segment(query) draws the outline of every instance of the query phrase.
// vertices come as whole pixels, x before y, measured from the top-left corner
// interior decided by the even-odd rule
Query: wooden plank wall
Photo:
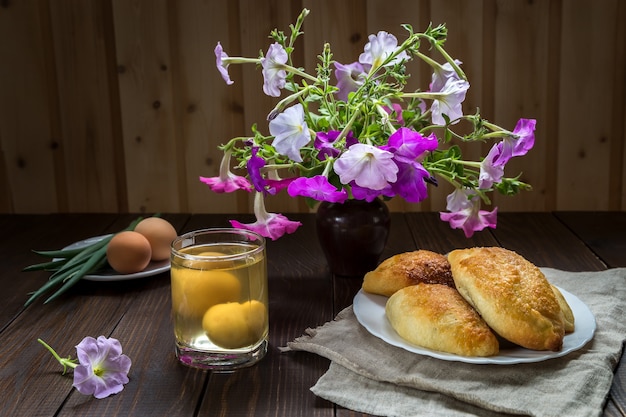
[[[385,29],[403,38],[402,22],[422,31],[429,22],[447,24],[449,31],[448,50],[461,60],[472,84],[465,106],[466,112],[478,106],[488,120],[512,128],[519,116],[538,119],[536,148],[525,158],[511,163],[506,174],[524,173],[522,177],[534,185],[534,191],[515,198],[495,199],[501,210],[624,210],[626,206],[626,60],[626,2],[619,0],[399,0],[392,3],[380,0],[250,0],[228,1],[193,0],[1,0],[0,13],[0,213],[95,212],[248,212],[251,206],[248,194],[214,195],[198,182],[197,176],[216,176],[221,157],[216,147],[233,136],[246,135],[254,122],[265,128],[265,116],[275,101],[263,95],[261,74],[253,67],[230,67],[234,85],[227,87],[216,71],[213,49],[218,40],[230,55],[258,56],[259,50],[267,50],[269,31],[276,27],[286,30],[304,6],[311,10],[297,54],[303,66],[311,69],[324,41],[331,42],[336,60],[346,63],[356,60],[369,34]],[[441,210],[445,205],[446,189],[431,190],[432,198],[419,205],[391,202],[393,211]],[[269,210],[290,212],[308,210],[302,201],[277,196],[269,201]],[[430,75],[416,67],[411,83],[424,89]]]

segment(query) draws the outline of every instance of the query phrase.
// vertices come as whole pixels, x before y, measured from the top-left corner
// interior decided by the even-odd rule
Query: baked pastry
[[[387,318],[394,329],[402,338],[415,345],[433,350],[465,356],[478,356],[482,357],[496,355],[499,351],[499,344],[496,337],[481,317],[461,296],[456,289],[440,284],[419,284],[406,287],[395,292],[387,301],[385,310]]]
[[[454,283],[447,258],[443,255],[426,250],[418,250],[395,255],[385,260],[374,270],[366,273],[362,286],[364,291],[388,297],[400,289],[418,283],[443,284],[454,288]]]
[[[553,285],[551,285],[554,293],[563,313],[564,319],[564,327],[565,333],[569,333],[574,332],[575,328],[575,320],[573,312],[571,308],[564,297],[559,289]]]
[[[561,350],[564,336],[564,316],[551,285],[538,267],[516,253],[499,247],[475,248],[451,251],[448,255],[453,277],[457,290],[478,312],[490,327],[503,338],[528,349],[557,351]]]

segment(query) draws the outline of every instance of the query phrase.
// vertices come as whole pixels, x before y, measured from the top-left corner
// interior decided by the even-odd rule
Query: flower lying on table
[[[269,136],[253,125],[251,137],[236,137],[220,147],[224,152],[218,177],[199,178],[215,192],[256,191],[254,210],[257,221],[251,225],[230,221],[234,227],[251,229],[273,239],[295,231],[301,223],[291,221],[281,214],[266,212],[264,198],[285,189],[291,197],[306,197],[309,202],[324,201],[341,203],[348,199],[369,200],[399,196],[411,203],[419,203],[428,197],[427,184],[437,185],[439,177],[454,186],[454,190],[447,198],[447,212],[440,214],[441,219],[464,231],[467,237],[487,227],[495,228],[497,207],[491,211],[481,210],[481,203],[490,204],[489,194],[495,191],[507,196],[531,187],[515,178],[504,177],[504,167],[511,158],[524,155],[534,146],[535,119],[520,119],[513,131],[506,130],[482,118],[478,112],[470,115],[463,114],[462,105],[470,85],[459,61],[452,58],[443,47],[447,34],[445,26],[430,27],[423,33],[414,32],[410,25],[403,25],[409,36],[399,45],[396,36],[383,31],[371,36],[357,62],[346,65],[333,61],[330,46],[325,44],[314,76],[292,65],[292,53],[308,10],[304,9],[288,36],[277,30],[271,32],[272,43],[265,54],[256,59],[227,56],[219,42],[215,50],[217,68],[228,85],[233,84],[228,72],[230,64],[253,63],[262,67],[264,93],[275,98],[287,93],[268,114]],[[432,81],[426,91],[404,92],[409,75],[404,64],[416,58],[421,59],[433,68]],[[489,140],[494,142],[488,154],[479,161],[462,160],[461,149],[453,141],[482,143]],[[433,49],[446,61],[442,64],[421,52],[421,47]],[[234,170],[246,170],[245,177],[231,172],[231,161],[235,158]],[[333,68],[336,84],[331,83]]]
[[[96,339],[87,336],[76,346],[77,352],[77,359],[61,358],[50,346],[40,339],[37,340],[48,349],[63,367],[63,374],[67,373],[67,367],[73,368],[74,377],[73,385],[81,394],[92,395],[96,398],[101,399],[120,392],[125,384],[129,382],[128,375],[131,365],[131,359],[126,355],[122,354],[122,348],[120,343],[117,339],[100,336]]]

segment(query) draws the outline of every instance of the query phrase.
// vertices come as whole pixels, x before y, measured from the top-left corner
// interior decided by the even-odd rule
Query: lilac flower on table
[[[228,56],[223,50],[223,49],[219,41],[214,50],[216,58],[216,64],[217,68],[227,85],[232,85],[234,82],[230,78],[228,71],[229,64],[224,62],[227,60]]]
[[[393,160],[393,153],[375,147],[367,144],[358,143],[353,145],[336,160],[334,164],[334,170],[339,176],[342,183],[347,184],[353,181],[359,186],[375,190],[381,190],[391,183],[395,182],[397,178],[398,167]]]
[[[357,62],[345,65],[335,62],[335,76],[337,80],[337,98],[344,101],[348,101],[348,96],[350,92],[355,92],[364,82],[366,75],[365,69],[361,63]]]
[[[309,142],[311,138],[309,132],[308,127],[304,119],[304,110],[302,105],[299,103],[290,107],[269,122],[269,126],[270,134],[275,137],[272,143],[277,152],[288,157],[296,162],[302,162],[302,158],[300,154],[300,149]]]
[[[375,70],[382,65],[391,66],[403,60],[409,60],[408,54],[404,51],[400,52],[388,62],[384,63],[387,59],[397,52],[398,46],[397,38],[393,35],[385,31],[380,31],[375,35],[369,35],[369,42],[365,45],[363,53],[359,55],[359,62],[364,65],[371,67],[371,70]]]
[[[497,208],[489,212],[484,210],[480,210],[480,198],[473,190],[465,189],[457,189],[447,197],[447,209],[451,213],[440,213],[440,220],[449,222],[450,227],[463,230],[466,237],[471,237],[475,231],[480,231],[488,227],[495,228],[497,220]]]
[[[443,115],[445,114],[451,122],[463,117],[462,107],[462,103],[465,99],[466,93],[470,86],[467,81],[455,79],[449,79],[442,90],[438,93],[431,106],[432,118],[432,123],[440,125],[445,125],[446,123]]]
[[[338,190],[336,187],[329,183],[328,179],[323,175],[318,175],[310,178],[304,177],[299,177],[289,184],[288,190],[288,194],[293,197],[301,196],[311,198],[320,201],[325,201],[333,203],[343,203],[348,197],[347,193],[344,189]]]
[[[302,224],[299,222],[291,221],[283,215],[278,213],[268,213],[266,210],[262,193],[257,192],[255,196],[254,207],[254,211],[257,221],[253,223],[245,224],[235,220],[230,220],[231,225],[236,228],[244,229],[253,231],[264,237],[275,240],[281,237],[285,234],[289,234],[295,232]]]
[[[268,96],[279,97],[281,94],[280,90],[285,86],[287,73],[285,69],[285,65],[288,59],[288,55],[283,46],[276,42],[270,46],[264,58],[261,58],[262,72],[264,79],[263,90]]]
[[[96,398],[101,399],[117,393],[123,390],[123,385],[129,382],[128,375],[131,365],[131,359],[126,355],[122,354],[122,348],[120,343],[117,339],[100,336],[98,338],[86,337],[76,346],[77,354],[77,359],[62,358],[48,345],[41,339],[37,340],[48,349],[63,366],[65,372],[68,366],[72,368],[74,373],[73,385],[81,394],[92,395]]]

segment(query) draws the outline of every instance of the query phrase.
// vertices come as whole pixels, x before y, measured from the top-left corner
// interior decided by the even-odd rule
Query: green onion
[[[86,275],[95,273],[102,269],[107,263],[106,256],[106,252],[108,244],[114,235],[110,235],[98,241],[81,248],[46,251],[32,251],[41,256],[52,258],[52,261],[31,265],[23,269],[23,272],[41,270],[51,271],[53,272],[48,281],[40,288],[31,294],[24,306],[28,306],[38,298],[52,289],[53,287],[60,286],[53,294],[46,299],[45,304],[55,299],[65,292],[79,281]],[[129,224],[125,231],[131,231],[135,229],[135,226],[144,218],[140,217]]]

